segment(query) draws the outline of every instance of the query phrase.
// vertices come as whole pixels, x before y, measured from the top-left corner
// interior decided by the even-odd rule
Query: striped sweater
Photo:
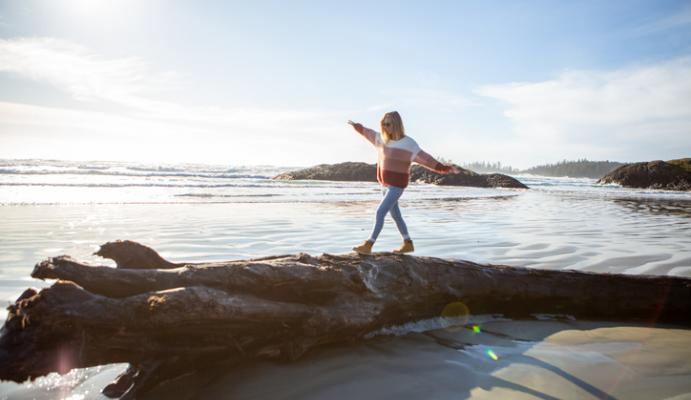
[[[378,152],[377,173],[377,179],[380,184],[387,186],[394,186],[402,188],[407,187],[409,180],[411,163],[415,162],[437,173],[445,173],[449,171],[450,167],[442,164],[420,148],[418,144],[410,136],[405,136],[398,140],[391,140],[385,144],[380,133],[356,123],[354,127],[359,133],[376,147]]]

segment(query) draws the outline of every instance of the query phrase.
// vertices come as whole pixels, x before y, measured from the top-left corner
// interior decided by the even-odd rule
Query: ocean
[[[130,239],[152,247],[168,260],[193,262],[237,259],[302,252],[313,254],[347,252],[368,237],[381,192],[376,182],[280,181],[270,179],[275,175],[297,168],[276,166],[219,166],[195,164],[159,165],[93,161],[81,162],[51,160],[0,160],[0,299],[8,305],[27,287],[41,287],[49,284],[29,277],[34,264],[47,257],[65,254],[96,264],[113,265],[91,254],[103,243],[119,239]],[[569,269],[613,273],[691,276],[691,193],[623,188],[616,185],[599,185],[593,179],[557,177],[514,176],[531,189],[494,189],[438,186],[412,182],[399,202],[416,247],[415,254],[487,263],[548,269]],[[104,366],[39,380],[31,384],[0,384],[0,398],[100,398],[96,388],[123,366]],[[365,344],[360,351],[374,351],[370,346],[393,346],[401,351],[430,351],[429,335],[412,331],[403,339]],[[400,236],[389,218],[374,251],[388,251],[400,245]],[[343,363],[353,354],[325,356],[328,365]],[[682,343],[691,344],[688,334],[682,333]],[[278,366],[264,368],[276,375]],[[485,388],[480,393],[495,393]],[[543,337],[537,343],[547,345]]]

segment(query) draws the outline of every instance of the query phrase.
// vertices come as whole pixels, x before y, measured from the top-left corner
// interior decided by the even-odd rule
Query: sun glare
[[[65,16],[67,20],[75,20],[83,22],[96,24],[112,22],[125,23],[142,8],[145,2],[129,0],[116,1],[114,0],[63,0],[55,3],[55,7],[59,7],[61,13]]]

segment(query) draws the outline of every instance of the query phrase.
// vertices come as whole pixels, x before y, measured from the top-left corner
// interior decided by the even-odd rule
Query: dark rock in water
[[[439,174],[418,165],[414,165],[411,169],[411,181],[436,184],[438,185],[457,186],[488,187],[521,188],[525,189],[529,188],[516,179],[506,175],[497,173],[489,174],[479,174],[469,170],[458,167],[461,171],[459,174]]]
[[[625,187],[636,188],[644,188],[687,191],[691,189],[691,173],[683,168],[663,161],[658,160],[656,161],[635,163],[626,165],[618,168],[598,180],[598,183],[604,184],[613,183],[619,184]]]
[[[524,184],[509,176],[501,174],[479,174],[459,167],[461,174],[438,174],[418,165],[413,165],[411,169],[411,181],[415,182],[430,183],[439,185],[485,187],[528,188]],[[273,179],[286,180],[318,180],[341,181],[355,181],[376,182],[376,165],[358,162],[346,162],[338,164],[323,164],[309,168],[285,173],[278,175]]]
[[[318,180],[341,181],[355,181],[376,182],[376,165],[359,162],[345,162],[337,164],[322,164],[312,167],[300,170],[283,173],[273,178],[280,180]]]

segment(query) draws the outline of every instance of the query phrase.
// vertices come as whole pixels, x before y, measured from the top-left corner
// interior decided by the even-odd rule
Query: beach
[[[192,373],[162,385],[147,395],[145,399],[170,399],[222,398],[243,399],[342,399],[365,398],[400,399],[454,399],[461,398],[484,399],[503,398],[532,399],[687,399],[691,397],[689,379],[691,375],[691,334],[690,330],[664,326],[653,327],[607,322],[546,320],[542,321],[515,321],[476,316],[470,320],[483,328],[481,332],[457,326],[439,328],[439,321],[424,321],[394,335],[377,336],[362,343],[332,347],[313,352],[292,363],[252,362],[237,368]],[[123,363],[75,371],[63,376],[54,374],[30,384],[0,384],[3,399],[106,399],[98,392],[127,367]]]
[[[499,398],[542,399],[625,399],[688,398],[690,389],[688,379],[691,373],[690,349],[691,332],[682,329],[621,326],[612,323],[545,321],[490,321],[480,322],[487,332],[474,333],[471,329],[453,328],[434,329],[419,333],[409,333],[402,336],[376,338],[360,345],[334,348],[308,356],[293,364],[258,363],[211,379],[207,376],[189,376],[171,384],[152,394],[153,399],[186,393],[189,397],[255,399],[342,399],[365,398],[400,399],[448,399],[457,398],[490,399]]]
[[[375,2],[0,0],[0,365],[0,400],[211,399],[399,399],[652,399],[691,400],[691,0],[532,2]]]
[[[239,167],[192,165],[149,165],[97,162],[89,163],[5,160],[0,165],[0,297],[8,305],[27,287],[41,287],[51,284],[29,278],[34,263],[63,253],[97,265],[114,265],[92,254],[101,244],[118,239],[134,240],[155,248],[164,258],[176,262],[228,260],[304,252],[315,255],[346,253],[369,235],[373,212],[381,195],[378,185],[364,182],[275,181],[270,178],[290,167]],[[544,321],[508,321],[495,316],[472,315],[462,326],[445,326],[441,321],[428,321],[359,343],[315,351],[292,364],[253,363],[213,377],[189,375],[150,394],[154,398],[167,398],[166,391],[190,398],[213,397],[240,398],[494,398],[681,398],[691,391],[690,331],[651,322],[637,325],[606,321],[578,321],[549,317]],[[489,189],[411,184],[400,203],[419,255],[534,268],[691,277],[691,193],[628,189],[613,185],[602,186],[589,179],[518,176],[530,189]],[[111,365],[43,378],[31,384],[0,383],[0,398],[102,398],[98,391],[126,366]],[[388,219],[374,251],[388,251],[401,245],[393,223]],[[468,324],[477,324],[481,332],[475,333]],[[497,359],[486,353],[489,347]]]

